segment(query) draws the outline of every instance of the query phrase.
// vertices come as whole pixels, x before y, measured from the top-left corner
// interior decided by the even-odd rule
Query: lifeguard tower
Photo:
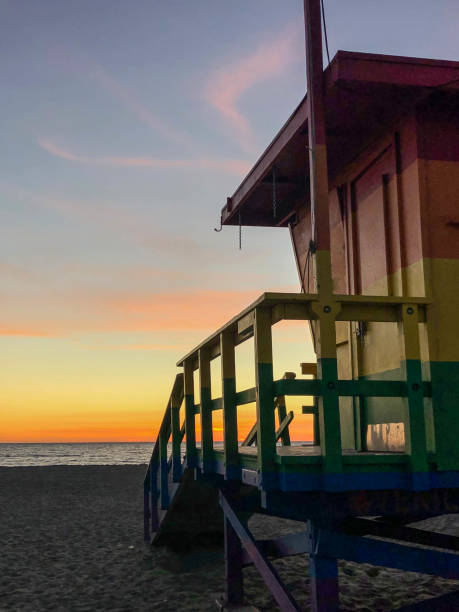
[[[307,94],[221,211],[222,225],[289,227],[302,290],[298,294],[266,293],[181,359],[177,365],[184,371],[177,375],[145,479],[145,535],[157,543],[217,537],[225,525],[227,605],[243,603],[242,567],[254,563],[283,611],[300,609],[270,563],[272,557],[306,553],[310,556],[312,608],[320,612],[339,608],[337,558],[459,579],[459,539],[406,526],[427,517],[459,511],[459,63],[339,51],[323,71],[320,0],[305,0]],[[301,365],[308,378],[273,378],[271,326],[282,320],[308,321],[318,362]],[[291,446],[285,396],[314,396],[315,437],[314,446]],[[307,522],[305,534],[257,543],[243,518],[255,511]],[[254,337],[256,386],[236,393],[234,347]],[[241,446],[237,436],[237,406],[256,401],[257,424]],[[222,397],[210,398],[210,361],[221,356]],[[224,448],[214,449],[211,418],[215,410],[223,412]],[[442,597],[431,601],[427,610],[456,609],[451,595],[446,608]],[[199,370],[200,402],[194,402],[194,371]],[[196,446],[195,419],[201,420],[201,446]]]

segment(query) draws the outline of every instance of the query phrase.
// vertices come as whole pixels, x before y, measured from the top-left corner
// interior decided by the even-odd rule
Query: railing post
[[[275,462],[276,452],[274,405],[273,386],[273,379],[271,319],[271,310],[264,308],[255,309],[254,328],[255,365],[256,383],[257,435],[259,481],[259,486],[264,490],[275,489],[277,482],[277,478]]]
[[[160,477],[160,502],[162,510],[166,510],[169,506],[168,470],[167,449],[168,437],[164,432],[160,430],[159,437],[159,455]]]
[[[159,526],[158,508],[157,503],[158,505],[157,469],[157,464],[156,467],[151,459],[150,461],[150,466],[149,470],[150,474],[150,508],[151,528],[152,532],[156,532]]]
[[[339,487],[339,476],[342,471],[342,456],[340,423],[339,398],[337,387],[338,375],[337,367],[336,334],[335,319],[340,307],[331,299],[326,302],[319,302],[312,304],[312,309],[318,317],[317,360],[317,371],[321,386],[321,393],[318,399],[318,412],[320,436],[320,442],[325,489],[332,490]]]
[[[199,370],[200,392],[201,445],[202,457],[202,469],[203,473],[209,473],[213,471],[213,442],[212,419],[211,392],[210,360],[208,349],[199,349]]]
[[[239,462],[238,441],[237,418],[237,406],[235,402],[236,383],[235,378],[235,355],[233,335],[232,330],[226,330],[220,334],[222,386],[223,410],[224,448],[225,474],[225,479],[234,479],[240,477]]]
[[[312,612],[338,612],[339,608],[339,588],[338,565],[336,558],[325,557],[314,552],[309,556],[310,587],[311,597],[311,608]],[[311,549],[315,551],[319,548],[320,536],[320,529],[311,522],[309,522],[309,530],[311,542]]]
[[[150,493],[149,489],[150,485],[149,478],[149,472],[150,468],[149,466],[147,476],[144,482],[144,541],[149,543],[151,534],[150,531],[150,518],[151,514],[150,509]]]
[[[184,368],[184,393],[185,415],[186,454],[186,464],[188,468],[192,468],[196,467],[196,447],[195,424],[194,393],[193,364],[191,359],[186,359],[183,364]]]
[[[400,335],[403,339],[404,362],[407,384],[407,406],[405,420],[405,451],[410,454],[411,468],[413,475],[413,489],[429,488],[425,418],[424,411],[424,401],[420,352],[418,308],[416,304],[404,304],[401,308],[401,324]]]
[[[171,398],[171,427],[172,449],[172,476],[173,482],[179,482],[182,476],[181,457],[180,407],[181,399],[174,393]]]

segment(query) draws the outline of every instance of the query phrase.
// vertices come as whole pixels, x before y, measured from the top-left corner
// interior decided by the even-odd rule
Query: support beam
[[[410,453],[411,468],[413,475],[413,489],[425,489],[429,487],[425,420],[424,411],[424,399],[420,350],[418,309],[416,304],[404,304],[401,308],[401,322],[399,326],[399,335],[403,340],[404,363],[407,383],[407,405],[405,421],[405,452]]]
[[[222,382],[223,412],[224,445],[225,479],[229,480],[239,478],[240,476],[238,444],[237,411],[237,406],[235,400],[236,389],[235,370],[235,351],[233,335],[230,331],[226,330],[220,334]]]
[[[210,361],[208,350],[205,348],[201,348],[198,353],[199,359],[200,402],[201,436],[202,462],[203,474],[211,473],[213,468],[213,442],[212,419],[211,386]]]
[[[309,156],[311,204],[312,238],[314,245],[313,259],[315,282],[317,292],[324,296],[332,295],[333,291],[331,268],[328,193],[328,179],[325,117],[323,97],[323,65],[320,0],[304,0],[304,9],[306,36],[307,91]]]
[[[185,424],[186,446],[186,463],[187,467],[192,468],[196,467],[197,463],[196,441],[195,432],[195,421],[194,398],[194,381],[193,377],[194,367],[191,359],[186,359],[184,362],[184,390],[185,412]]]
[[[181,457],[181,444],[183,436],[182,436],[180,424],[180,410],[181,398],[172,396],[171,399],[171,425],[172,447],[172,476],[173,482],[179,482],[182,476]]]
[[[288,591],[270,561],[264,556],[246,525],[240,520],[236,512],[222,492],[220,492],[220,501],[225,517],[225,521],[229,521],[234,531],[237,535],[242,545],[256,567],[268,588],[279,605],[283,612],[298,612],[300,608]]]
[[[270,309],[257,308],[255,312],[254,333],[255,362],[257,395],[256,399],[257,421],[258,468],[260,472],[260,484],[262,489],[268,490],[276,486],[276,474],[275,463],[276,449],[273,380],[271,317]]]
[[[239,538],[231,523],[225,515],[224,518],[224,533],[225,555],[226,600],[226,602],[229,606],[242,605],[244,600],[243,581],[242,546]]]

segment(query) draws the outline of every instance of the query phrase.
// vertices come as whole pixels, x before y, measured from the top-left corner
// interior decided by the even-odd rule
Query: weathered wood
[[[200,408],[201,430],[202,471],[206,474],[212,472],[213,462],[213,441],[212,418],[211,385],[210,360],[207,349],[202,348],[199,352],[199,370],[200,392]]]
[[[223,404],[224,454],[225,462],[225,479],[240,478],[238,444],[237,413],[237,406],[235,396],[236,392],[235,369],[235,353],[232,333],[225,331],[220,335],[221,355],[222,390]]]
[[[258,465],[262,487],[268,489],[276,485],[274,461],[276,450],[273,381],[271,315],[269,310],[258,308],[255,313],[254,334],[255,340],[254,344],[255,352],[255,367],[257,391],[256,405],[257,413],[257,421]]]
[[[240,520],[236,512],[226,497],[220,491],[220,501],[225,517],[230,523],[245,550],[258,570],[266,585],[281,608],[282,612],[297,612],[299,608],[295,601],[286,588],[275,569],[266,557],[264,556],[246,525]]]
[[[195,425],[194,393],[193,365],[190,359],[184,362],[184,390],[185,412],[185,424],[186,446],[186,461],[187,467],[195,467],[197,460],[196,446]]]
[[[428,480],[422,476],[428,472],[427,453],[426,433],[424,411],[424,401],[420,347],[418,317],[416,304],[406,304],[401,307],[401,322],[399,326],[399,333],[404,342],[402,347],[405,359],[404,363],[407,381],[406,387],[407,391],[407,407],[405,421],[405,450],[410,454],[411,466],[413,473],[413,488],[427,488]]]
[[[226,596],[226,603],[231,606],[243,604],[244,600],[243,579],[242,550],[241,542],[231,523],[225,515],[224,520],[225,559]]]

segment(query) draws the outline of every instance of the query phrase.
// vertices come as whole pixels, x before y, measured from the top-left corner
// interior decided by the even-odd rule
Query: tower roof
[[[338,52],[324,72],[324,77],[329,175],[331,179],[365,147],[381,135],[402,116],[436,90],[454,92],[456,105],[459,92],[459,62],[342,51]],[[222,209],[221,218],[223,225],[286,226],[295,211],[295,202],[309,195],[308,113],[306,95]],[[275,171],[276,211],[273,210],[273,167]]]

